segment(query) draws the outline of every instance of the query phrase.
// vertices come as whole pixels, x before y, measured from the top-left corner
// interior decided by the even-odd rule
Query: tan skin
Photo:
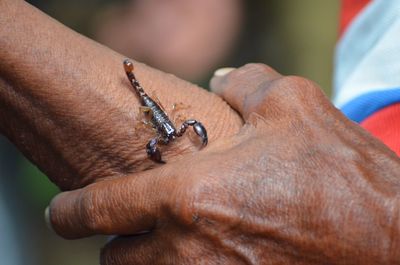
[[[68,30],[21,2],[0,1],[0,10],[6,7],[17,27],[19,12],[27,19],[32,16],[43,25],[40,38],[29,40],[35,36],[21,36],[20,42],[41,43],[18,60],[18,51],[13,52],[13,30],[1,28],[0,37],[0,57],[6,57],[0,67],[2,81],[0,101],[2,130],[56,182],[65,189],[80,187],[92,182],[87,187],[59,194],[51,204],[51,222],[56,232],[67,238],[78,238],[95,234],[124,235],[113,240],[102,250],[101,264],[400,264],[400,229],[399,203],[400,185],[400,160],[394,153],[335,109],[316,84],[299,77],[284,77],[265,65],[251,64],[211,81],[212,88],[229,103],[246,122],[243,126],[240,118],[217,97],[177,79],[140,65],[138,72],[145,87],[151,87],[163,102],[171,102],[171,94],[183,101],[195,97],[204,103],[215,99],[210,108],[220,107],[210,115],[192,99],[190,111],[207,126],[211,140],[207,149],[192,153],[193,144],[188,138],[178,143],[167,153],[168,163],[158,168],[140,172],[141,165],[152,162],[140,155],[145,142],[132,130],[132,121],[136,116],[135,98],[122,88],[128,87],[119,70],[120,56]],[[68,44],[77,43],[72,55],[44,60],[50,55],[41,53],[41,47],[50,47],[62,56],[66,43],[53,39],[54,33],[69,39]],[[127,170],[122,170],[124,163],[135,165]],[[22,73],[15,74],[16,69],[30,70]],[[21,30],[30,26],[21,22]],[[99,104],[107,111],[98,112]],[[76,156],[85,151],[90,156]],[[81,97],[68,93],[71,89]],[[58,133],[49,134],[48,127]],[[119,164],[113,160],[115,155],[119,158]],[[143,231],[151,231],[145,234],[133,235]],[[10,112],[18,119],[13,122]],[[50,26],[53,34],[44,34],[49,30]],[[170,92],[162,94],[166,86]],[[5,54],[3,47],[12,51]],[[69,73],[61,76],[53,73]]]
[[[126,178],[100,182],[82,189],[61,194],[54,199],[51,205],[52,224],[57,233],[67,238],[78,238],[95,234],[117,234],[126,236],[114,239],[102,251],[102,264],[349,264],[399,264],[400,225],[399,220],[400,163],[398,157],[361,128],[348,120],[334,107],[314,83],[300,77],[284,77],[264,65],[250,64],[235,71],[223,78],[214,78],[212,85],[247,121],[238,134],[215,141],[205,150],[159,168],[132,175]],[[133,236],[144,230],[150,233]]]
[[[124,57],[103,46],[72,31],[23,1],[0,0],[0,25],[8,25],[0,28],[0,129],[12,142],[62,189],[67,190],[84,186],[99,179],[123,176],[156,166],[146,155],[145,144],[156,135],[150,128],[146,128],[142,122],[144,115],[139,111],[140,102],[136,94],[132,91],[122,64]],[[149,95],[159,100],[178,127],[184,119],[195,119],[201,121],[208,130],[209,141],[232,135],[239,130],[243,122],[239,115],[234,111],[219,97],[187,82],[139,63],[135,63],[135,74]],[[198,151],[201,146],[195,136],[188,134],[163,149],[164,160],[172,162],[183,154]],[[180,110],[174,111],[173,105],[183,105]]]

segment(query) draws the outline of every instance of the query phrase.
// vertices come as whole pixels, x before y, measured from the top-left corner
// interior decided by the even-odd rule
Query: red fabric
[[[340,23],[339,35],[341,36],[354,17],[371,1],[369,0],[342,0]]]
[[[382,141],[395,152],[400,156],[400,103],[396,103],[381,110],[375,113],[362,122],[361,125],[363,127],[373,134],[376,137]]]
[[[375,113],[362,122],[361,125],[363,127],[379,139],[400,156],[400,103],[397,103],[380,110]],[[341,14],[340,23],[340,31],[340,37],[355,17],[371,0],[342,0]]]

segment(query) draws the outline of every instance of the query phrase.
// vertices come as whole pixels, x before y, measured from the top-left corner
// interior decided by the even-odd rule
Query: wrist
[[[1,28],[0,39],[0,77],[7,82],[0,86],[0,108],[3,112],[2,119],[4,132],[24,153],[30,159],[59,186],[63,189],[77,188],[102,178],[120,176],[154,166],[153,162],[147,159],[145,147],[151,136],[152,130],[144,127],[141,121],[143,117],[139,112],[139,99],[131,90],[122,65],[124,57],[68,29],[28,4],[23,3],[18,6],[18,12],[13,12],[10,26]],[[203,123],[209,132],[209,140],[234,134],[238,131],[242,123],[240,117],[224,102],[216,96],[188,83],[150,68],[142,64],[135,63],[136,68],[135,73],[148,94],[158,99],[166,109],[172,120],[179,120],[178,116],[197,119]],[[167,161],[182,153],[198,150],[189,137],[184,137],[167,148],[164,154]],[[172,105],[182,103],[187,107],[178,111],[172,111]]]

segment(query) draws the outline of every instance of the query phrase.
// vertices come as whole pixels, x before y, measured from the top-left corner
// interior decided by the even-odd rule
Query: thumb
[[[280,74],[268,66],[263,64],[251,63],[237,69],[233,68],[223,68],[216,71],[213,78],[211,79],[210,84],[211,90],[225,99],[229,104],[233,108],[241,114],[244,119],[247,119],[249,115],[254,109],[253,105],[257,103],[254,99],[254,95],[257,99],[257,94],[261,93],[260,96],[263,97],[264,89],[267,84],[282,77]],[[249,101],[250,95],[253,99]]]
[[[170,175],[164,175],[165,169],[157,168],[126,177],[100,181],[92,184],[84,188],[61,193],[52,200],[47,215],[48,220],[53,230],[58,234],[66,238],[72,239],[84,237],[96,234],[111,234],[130,235],[142,231],[147,231],[154,228],[158,220],[164,216],[165,211],[164,207],[172,205],[169,200],[174,197],[174,186],[171,185]]]

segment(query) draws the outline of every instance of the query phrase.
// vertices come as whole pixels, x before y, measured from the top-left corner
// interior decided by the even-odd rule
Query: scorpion
[[[178,131],[165,112],[149,95],[147,95],[133,72],[134,68],[133,64],[129,59],[125,59],[123,62],[125,72],[135,92],[140,99],[142,111],[151,115],[151,121],[152,125],[157,131],[157,136],[149,141],[146,146],[146,151],[149,158],[158,163],[166,163],[162,159],[162,155],[157,145],[160,143],[166,145],[177,138],[183,136],[189,126],[192,126],[194,131],[201,139],[203,147],[207,145],[208,141],[207,131],[201,123],[193,119],[189,119],[183,122]]]

